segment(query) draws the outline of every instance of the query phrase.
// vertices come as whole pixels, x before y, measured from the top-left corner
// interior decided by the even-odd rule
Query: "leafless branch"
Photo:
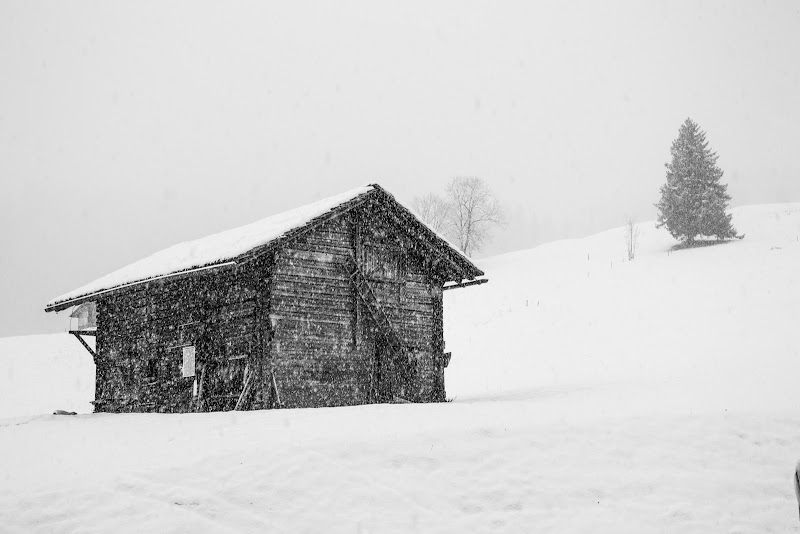
[[[447,186],[447,196],[451,206],[449,231],[461,249],[468,255],[480,250],[489,238],[494,227],[503,225],[505,221],[502,208],[484,181],[477,177],[454,177]]]
[[[430,193],[420,197],[416,197],[411,201],[412,208],[421,219],[425,223],[434,230],[442,234],[447,234],[449,229],[450,213],[452,209],[449,203],[436,194]]]

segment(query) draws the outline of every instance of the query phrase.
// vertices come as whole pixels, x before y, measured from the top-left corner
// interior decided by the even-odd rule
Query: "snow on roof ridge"
[[[205,268],[231,260],[257,247],[271,243],[291,230],[304,226],[312,220],[353,199],[376,189],[383,189],[376,184],[368,184],[305,205],[272,215],[249,224],[173,245],[114,271],[83,286],[52,299],[46,304],[47,308],[89,295],[170,275]]]

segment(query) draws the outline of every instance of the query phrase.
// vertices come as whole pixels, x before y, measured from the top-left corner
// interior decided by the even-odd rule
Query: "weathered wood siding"
[[[142,411],[183,412],[193,410],[193,385],[195,378],[181,376],[183,346],[196,345],[196,363],[213,361],[222,364],[231,356],[244,353],[250,357],[257,352],[260,339],[259,324],[256,312],[259,308],[259,285],[252,269],[243,271],[222,268],[203,274],[139,285],[124,293],[98,301],[96,407],[98,411]],[[208,398],[222,409],[229,403]],[[215,369],[222,371],[222,365],[216,365]]]
[[[395,395],[417,402],[444,400],[442,371],[435,356],[442,353],[441,283],[433,280],[430,274],[430,262],[421,251],[412,248],[413,240],[390,222],[374,217],[368,208],[340,217],[299,237],[276,252],[274,267],[272,271],[269,313],[275,328],[269,352],[274,357],[275,375],[282,403],[285,407],[336,406],[391,401]],[[381,349],[381,337],[368,311],[357,296],[349,277],[348,254],[355,258],[396,331],[411,351],[413,363],[408,370],[391,359],[391,355]]]
[[[96,410],[101,411],[180,411],[233,409],[245,383],[245,367],[257,377],[247,408],[338,406],[391,401],[397,397],[416,402],[444,401],[442,318],[442,276],[435,252],[404,228],[403,223],[381,211],[380,206],[368,203],[313,228],[239,264],[140,285],[98,300]],[[393,357],[367,306],[360,299],[350,279],[352,257],[374,293],[378,303],[411,356],[410,361]],[[196,346],[197,377],[181,377],[182,347]],[[202,393],[202,405],[193,394],[195,378]]]
[[[370,358],[356,347],[355,330],[355,295],[346,270],[346,256],[352,254],[352,227],[347,219],[340,217],[328,224],[313,230],[298,238],[276,252],[271,282],[270,305],[270,316],[275,326],[270,351],[274,355],[275,375],[282,404],[287,407],[355,405],[368,402],[369,374]]]
[[[366,209],[359,215],[361,219],[359,262],[372,286],[379,301],[389,317],[393,326],[411,352],[413,359],[406,382],[394,385],[395,393],[409,400],[423,402],[443,400],[444,394],[440,367],[436,365],[442,350],[441,282],[437,282],[431,274],[430,259],[423,251],[415,248],[415,241],[392,221],[375,215],[379,211]],[[393,370],[396,375],[403,375],[402,371],[395,366]]]

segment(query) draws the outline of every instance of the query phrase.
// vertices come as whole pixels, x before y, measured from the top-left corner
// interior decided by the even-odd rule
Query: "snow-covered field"
[[[55,334],[0,338],[0,418],[51,413],[56,409],[86,413],[92,413],[93,407],[89,402],[94,400],[95,368],[92,358],[83,346],[71,334]],[[94,338],[85,337],[90,346],[94,347]]]
[[[66,335],[0,339],[0,418],[0,531],[19,532],[638,532],[800,532],[791,479],[800,446],[800,203],[734,209],[734,223],[746,239],[715,246],[668,252],[674,241],[649,223],[641,225],[640,250],[634,262],[627,262],[621,228],[579,240],[563,241],[478,262],[491,280],[490,284],[445,292],[446,350],[454,352],[446,381],[454,403],[187,415],[29,415],[61,408],[84,412],[91,397],[91,360],[78,342]]]

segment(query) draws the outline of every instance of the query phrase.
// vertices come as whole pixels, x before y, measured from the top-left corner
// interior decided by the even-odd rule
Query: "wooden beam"
[[[96,330],[70,330],[69,333],[75,335],[77,335],[96,336]]]
[[[445,290],[458,288],[487,283],[490,280],[486,279],[481,279],[460,283],[444,286],[443,285],[442,290]]]
[[[195,408],[194,412],[200,412],[202,407],[203,391],[204,385],[205,371],[207,364],[206,362],[201,370],[200,379],[198,387],[198,396],[196,402]]]
[[[279,391],[275,377],[274,369],[271,373],[272,385],[274,389],[275,395],[275,407],[279,409],[282,405],[280,398]]]
[[[238,411],[244,409],[245,404],[251,388],[253,380],[254,371],[250,369],[250,363],[248,362],[245,368],[244,373],[244,382],[242,390],[234,408],[234,411]]]
[[[72,333],[80,342],[91,355],[96,359],[97,355],[95,351],[91,348],[81,336],[81,335],[75,332],[71,331],[70,333]]]

